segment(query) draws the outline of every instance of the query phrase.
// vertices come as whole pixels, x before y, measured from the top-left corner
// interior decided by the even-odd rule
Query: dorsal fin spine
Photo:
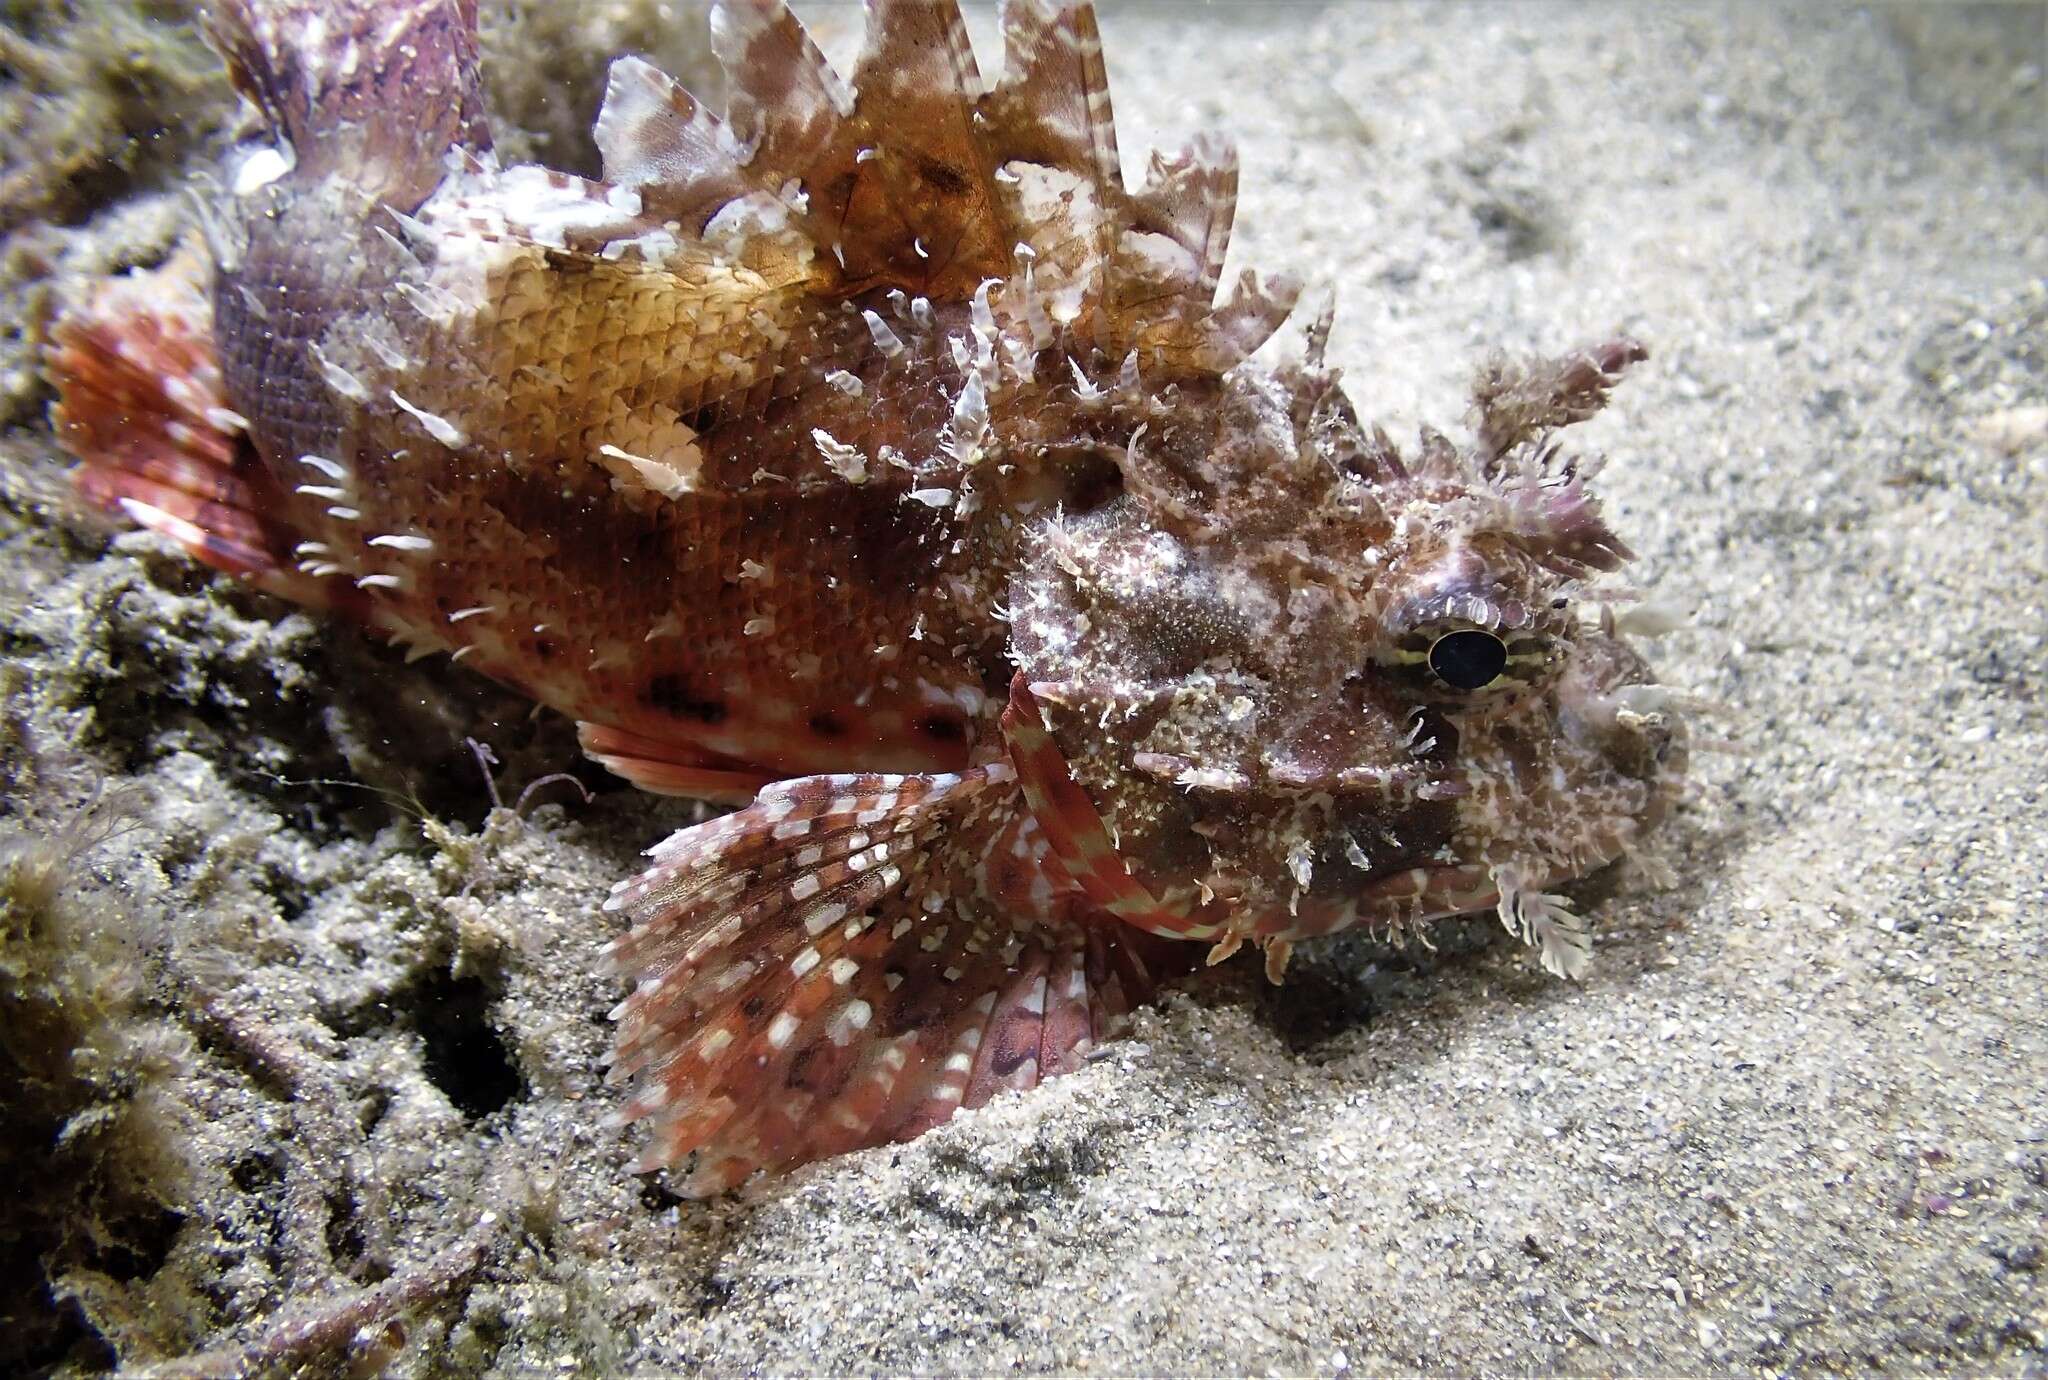
[[[1239,162],[1228,140],[1201,136],[1170,160],[1155,159],[1143,190],[1125,190],[1099,29],[1091,7],[1010,0],[1003,15],[1007,68],[994,87],[984,87],[956,0],[874,0],[851,84],[837,75],[781,0],[720,0],[713,13],[714,45],[733,89],[729,116],[721,122],[656,70],[630,58],[616,63],[597,132],[609,176],[643,193],[650,211],[702,226],[722,207],[750,194],[776,198],[819,251],[816,293],[845,299],[894,288],[936,300],[965,300],[985,279],[1017,276],[1015,247],[1036,237],[1043,251],[1065,233],[1075,252],[1034,264],[1043,289],[1065,295],[1059,323],[1078,343],[1099,342],[1114,358],[1143,343],[1163,365],[1176,359],[1196,369],[1231,367],[1284,317],[1286,290],[1218,299],[1235,207]],[[1185,254],[1178,265],[1145,236],[1165,235]],[[1047,172],[1020,190],[1017,173],[1033,165]],[[1077,181],[1083,190],[1068,201],[1061,189]]]
[[[225,58],[234,87],[260,107],[274,135],[290,143],[294,176],[312,181],[345,167],[353,182],[403,210],[415,208],[445,176],[450,151],[479,160],[487,158],[493,141],[484,110],[479,64],[476,0],[307,0],[291,5],[264,4],[259,0],[217,0],[204,13],[207,36]]]

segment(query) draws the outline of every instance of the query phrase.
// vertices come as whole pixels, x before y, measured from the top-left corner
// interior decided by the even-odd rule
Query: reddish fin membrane
[[[772,784],[745,810],[678,833],[651,851],[652,867],[616,888],[607,908],[626,912],[634,927],[610,947],[610,963],[637,984],[614,1014],[621,1021],[609,1081],[638,1080],[619,1118],[650,1122],[653,1138],[633,1167],[640,1173],[694,1158],[681,1186],[694,1195],[721,1192],[753,1174],[915,1135],[1006,1088],[1023,1088],[1071,1068],[1151,991],[1154,971],[1130,941],[1144,938],[1078,907],[1054,922],[1003,913],[980,899],[981,862],[1022,808],[1010,767],[999,762],[953,775],[818,775]]]
[[[85,500],[168,537],[207,566],[243,577],[262,577],[282,564],[260,518],[269,484],[243,440],[247,423],[227,406],[214,349],[208,266],[198,254],[185,250],[158,269],[137,271],[99,283],[86,301],[56,324],[48,366],[59,396],[53,419],[58,433],[81,462],[73,482]]]
[[[652,738],[614,727],[585,721],[578,724],[579,743],[586,755],[639,788],[656,794],[683,796],[733,805],[747,804],[773,777],[726,757],[685,744]]]

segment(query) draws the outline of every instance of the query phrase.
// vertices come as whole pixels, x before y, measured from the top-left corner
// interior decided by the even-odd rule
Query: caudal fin
[[[613,966],[638,984],[614,1014],[621,1020],[610,1081],[640,1080],[620,1117],[651,1122],[654,1136],[634,1167],[644,1172],[697,1157],[684,1189],[701,1196],[733,1186],[757,1170],[780,1170],[837,1153],[911,1137],[1006,1088],[1024,1088],[1072,1068],[1150,992],[1155,973],[1139,952],[1150,939],[1082,906],[1033,920],[999,900],[1057,884],[1034,870],[1033,834],[1008,766],[996,763],[957,774],[813,776],[769,785],[746,810],[682,831],[651,851],[654,866],[619,887],[608,904],[635,922],[610,950]]]
[[[207,263],[188,249],[159,267],[101,281],[55,325],[48,369],[59,395],[53,418],[57,433],[82,462],[74,474],[75,487],[92,504],[170,537],[207,565],[239,576],[260,578],[283,563],[260,517],[264,477],[245,441],[246,421],[227,406],[214,349]]]

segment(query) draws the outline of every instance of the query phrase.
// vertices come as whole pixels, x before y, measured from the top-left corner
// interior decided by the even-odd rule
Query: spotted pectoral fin
[[[1022,671],[1013,680],[1010,703],[1001,720],[1001,729],[1017,771],[1020,791],[1046,841],[1050,855],[1095,908],[1147,933],[1196,940],[1216,940],[1225,933],[1227,909],[1211,900],[1189,905],[1166,904],[1129,866],[1086,790],[1076,780],[1048,725],[1047,712],[1037,693],[1060,694],[1065,687],[1049,684],[1031,685]]]
[[[610,1081],[639,1080],[620,1118],[649,1121],[654,1135],[635,1166],[646,1171],[696,1158],[683,1186],[694,1195],[723,1191],[758,1170],[781,1170],[829,1155],[913,1136],[1007,1087],[1024,1087],[1069,1068],[1150,990],[1153,973],[1113,920],[1017,923],[990,903],[977,881],[984,857],[1013,839],[1020,817],[1011,769],[998,763],[951,775],[803,777],[766,787],[748,809],[681,832],[651,851],[652,867],[620,886],[607,906],[631,916],[634,927],[611,947],[611,963],[637,986],[617,1011],[620,1024]]]

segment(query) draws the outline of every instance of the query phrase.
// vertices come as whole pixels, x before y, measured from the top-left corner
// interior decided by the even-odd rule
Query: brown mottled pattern
[[[635,1085],[619,1116],[651,1127],[638,1169],[686,1165],[689,1192],[921,1131],[996,1094],[1072,1069],[1175,964],[1258,944],[1276,981],[1296,940],[1357,925],[1404,937],[1439,916],[1488,906],[1557,973],[1577,974],[1592,944],[1556,887],[1639,849],[1678,791],[1687,749],[1679,705],[1631,647],[1602,580],[1630,558],[1586,486],[1597,466],[1563,443],[1646,351],[1623,337],[1528,366],[1492,362],[1476,383],[1477,442],[1463,449],[1431,430],[1406,450],[1361,424],[1323,356],[1328,316],[1279,364],[1246,362],[1289,315],[1296,287],[1247,275],[1219,293],[1240,169],[1226,141],[1199,138],[1124,187],[1099,35],[1087,7],[1008,6],[1004,78],[985,88],[951,0],[878,0],[849,86],[776,0],[729,0],[711,21],[733,94],[724,122],[638,59],[615,66],[596,132],[608,182],[495,163],[478,102],[472,8],[374,0],[225,0],[212,21],[239,82],[267,112],[271,144],[235,153],[210,218],[214,315],[192,309],[190,266],[101,293],[60,329],[55,368],[85,491],[224,569],[495,677],[580,720],[585,749],[638,784],[744,805],[666,840],[608,904],[631,921],[610,959],[628,980],[612,1077]]]

